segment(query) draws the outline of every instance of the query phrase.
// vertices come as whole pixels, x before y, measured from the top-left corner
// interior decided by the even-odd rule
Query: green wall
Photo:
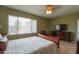
[[[50,29],[50,23],[49,19],[48,19],[34,15],[23,12],[17,10],[4,7],[0,6],[0,26],[1,24],[2,28],[0,28],[0,33],[8,33],[8,15],[11,15],[23,17],[34,19],[36,19],[38,23],[37,24],[37,32],[39,32],[43,30],[47,31],[48,33]],[[32,36],[37,34],[22,34],[20,35],[13,35],[11,36],[10,34],[9,39],[15,39],[18,38],[16,39],[20,38]]]
[[[77,28],[77,21],[79,18],[79,12],[77,13],[75,13],[61,17],[56,18],[51,20],[51,31],[55,30],[55,25],[58,24],[67,24],[68,28],[68,31],[74,33],[75,38],[74,36],[73,40],[76,40],[76,36]]]

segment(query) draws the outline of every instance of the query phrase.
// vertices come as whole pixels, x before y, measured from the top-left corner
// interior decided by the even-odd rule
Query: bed
[[[58,47],[59,49],[59,46],[60,40],[58,36],[55,36],[45,35],[39,34],[41,35],[37,35],[40,37],[51,41],[55,43]]]
[[[40,37],[36,36],[32,37],[25,38],[14,40],[10,40],[8,43],[7,48],[4,53],[5,54],[58,54],[59,52],[57,45],[55,43]]]
[[[5,34],[0,34],[0,54],[3,54],[6,49],[8,40],[7,36],[9,35]]]

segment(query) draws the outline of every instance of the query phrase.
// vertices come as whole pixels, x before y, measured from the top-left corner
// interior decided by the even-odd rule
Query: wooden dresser
[[[60,32],[59,34],[60,40],[62,40],[70,42],[72,41],[72,33],[70,32]]]

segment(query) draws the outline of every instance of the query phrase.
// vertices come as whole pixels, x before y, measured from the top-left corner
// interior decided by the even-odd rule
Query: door
[[[79,20],[77,20],[77,41],[79,41]]]
[[[77,54],[79,54],[79,20],[77,20]]]

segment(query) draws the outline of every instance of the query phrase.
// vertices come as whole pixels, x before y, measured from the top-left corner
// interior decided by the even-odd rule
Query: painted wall
[[[48,33],[50,29],[50,24],[49,20],[44,18],[40,17],[30,14],[24,12],[18,11],[13,9],[7,8],[0,6],[0,26],[1,24],[2,28],[0,28],[0,33],[8,33],[8,15],[11,15],[23,17],[34,19],[36,19],[38,23],[37,24],[37,32],[39,32],[43,30],[47,31]],[[20,38],[27,37],[35,35],[36,34],[22,34],[20,35],[15,35],[9,36],[9,39],[15,39],[18,38],[16,39]]]
[[[75,38],[74,36],[73,40],[77,39],[76,38],[77,26],[77,19],[79,19],[79,13],[75,13],[73,14],[72,14],[61,17],[53,19],[52,18],[51,25],[51,31],[55,30],[55,25],[58,24],[67,24],[68,28],[68,31],[74,33]]]

